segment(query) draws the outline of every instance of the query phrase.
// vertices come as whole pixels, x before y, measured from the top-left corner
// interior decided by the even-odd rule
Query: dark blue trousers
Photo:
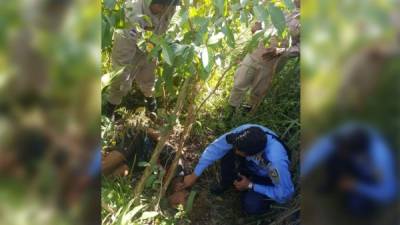
[[[362,170],[355,165],[353,161],[348,159],[346,160],[335,155],[328,159],[327,167],[326,186],[337,187],[339,181],[344,177],[351,177],[362,182],[374,184],[376,182],[375,177],[371,176],[371,174],[367,174]],[[352,214],[358,216],[365,216],[369,215],[374,212],[376,207],[376,203],[364,196],[360,194],[355,191],[350,191],[346,192],[341,193],[347,211]]]
[[[273,185],[271,180],[267,177],[261,177],[256,175],[250,171],[247,167],[245,158],[239,156],[235,154],[233,150],[232,150],[224,156],[221,160],[221,184],[224,186],[229,186],[233,185],[234,180],[238,179],[238,173],[250,179],[254,183],[268,185]],[[267,197],[252,190],[242,191],[241,197],[242,209],[246,214],[252,215],[265,213],[269,209],[269,205],[272,200]]]

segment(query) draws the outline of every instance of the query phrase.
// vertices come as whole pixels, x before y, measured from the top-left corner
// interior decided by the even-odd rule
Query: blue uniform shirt
[[[370,138],[371,144],[368,150],[368,154],[371,160],[367,163],[354,161],[359,169],[365,174],[374,174],[379,176],[379,182],[372,184],[358,181],[355,188],[355,191],[360,194],[375,201],[384,203],[389,202],[395,198],[396,192],[396,185],[397,187],[395,172],[395,164],[392,152],[383,139],[376,131],[369,127],[363,126],[367,131]],[[311,146],[310,150],[305,153],[304,159],[301,165],[301,175],[304,176],[308,175],[314,168],[325,161],[335,151],[334,134],[344,132],[359,125],[351,123],[343,126],[331,134],[325,136],[318,140],[315,144]]]
[[[100,175],[101,171],[101,152],[100,147],[94,151],[92,157],[92,159],[87,169],[87,174],[91,177],[93,178],[99,175]]]
[[[262,194],[274,200],[279,203],[284,203],[291,199],[294,192],[294,189],[289,170],[289,160],[285,149],[282,144],[270,135],[267,134],[267,144],[264,149],[264,157],[269,161],[268,165],[264,165],[257,157],[253,156],[246,157],[247,167],[258,176],[265,177],[270,177],[274,185],[268,185],[254,184],[253,188],[255,192]],[[251,127],[256,126],[269,133],[275,133],[268,129],[259,125],[249,124],[245,124],[234,129],[230,132],[226,133],[218,138],[208,146],[203,153],[194,171],[196,176],[200,176],[205,169],[216,161],[220,159],[234,147],[226,142],[226,135],[232,132],[239,132]]]

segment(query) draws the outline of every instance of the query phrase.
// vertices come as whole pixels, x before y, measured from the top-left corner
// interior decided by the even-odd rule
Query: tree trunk
[[[136,186],[133,193],[134,194],[135,202],[136,203],[139,201],[141,193],[143,192],[144,186],[147,179],[151,174],[152,172],[153,167],[156,163],[163,148],[164,148],[165,144],[172,133],[176,122],[174,120],[171,125],[164,130],[162,131],[160,140],[158,142],[155,148],[151,158],[149,162],[150,165],[146,167],[140,180],[136,185]],[[188,78],[184,83],[181,89],[174,112],[174,113],[177,117],[179,116],[183,106],[186,99],[187,93],[190,86],[189,84],[192,79],[193,78]]]
[[[164,196],[172,179],[174,178],[175,172],[179,162],[180,157],[183,155],[183,148],[192,128],[192,124],[194,123],[195,118],[196,118],[194,114],[195,106],[195,100],[197,96],[199,91],[198,81],[197,78],[193,85],[194,87],[193,91],[189,99],[193,100],[191,101],[193,102],[189,103],[189,108],[188,112],[187,117],[184,124],[184,129],[181,135],[180,143],[179,143],[175,157],[169,169],[164,183],[163,184],[162,189],[160,194],[160,198]]]

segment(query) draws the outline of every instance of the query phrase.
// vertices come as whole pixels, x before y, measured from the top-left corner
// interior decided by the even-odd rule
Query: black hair
[[[341,152],[352,154],[352,155],[365,153],[368,149],[370,144],[370,140],[368,132],[365,129],[357,127],[343,133],[337,134],[334,138],[336,144],[336,148]]]
[[[151,4],[157,4],[168,5],[172,5],[174,6],[179,5],[180,1],[181,0],[152,0]]]
[[[261,128],[257,127],[251,127],[237,133],[231,133],[226,136],[226,142],[232,145],[240,151],[244,152],[248,155],[254,155],[264,150],[265,147],[267,143],[267,138],[265,133]]]

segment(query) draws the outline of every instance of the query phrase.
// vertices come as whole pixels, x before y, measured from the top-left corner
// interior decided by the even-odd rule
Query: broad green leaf
[[[259,5],[255,5],[253,8],[254,13],[256,18],[258,19],[256,20],[267,22],[268,20],[268,13],[267,11],[263,6]]]
[[[174,92],[173,77],[173,67],[166,65],[163,67],[162,76],[163,80],[164,78],[166,90],[169,92],[167,93],[172,93]]]
[[[240,0],[240,3],[242,7],[246,6],[246,5],[248,2],[248,0]]]
[[[219,12],[219,14],[223,16],[225,12],[224,11],[224,7],[225,9],[224,5],[225,1],[223,0],[214,0],[214,2],[218,12]]]
[[[181,56],[185,51],[185,50],[189,48],[189,46],[188,45],[184,45],[175,43],[174,42],[171,46],[174,52],[175,56]]]
[[[109,15],[104,15],[105,20],[107,21],[110,26],[114,27],[116,22],[116,20],[115,15],[107,16]]]
[[[178,24],[179,26],[183,26],[188,20],[189,16],[189,14],[188,10],[184,9],[181,10],[181,15],[180,15]]]
[[[103,19],[102,22],[102,40],[101,38],[102,49],[106,48],[110,46],[111,46],[112,42],[112,31],[110,26],[107,20]]]
[[[116,0],[104,0],[103,3],[104,1],[104,6],[109,9],[114,9],[116,2]]]
[[[200,77],[202,80],[206,80],[209,76],[211,71],[214,64],[214,53],[211,48],[209,48],[205,47],[201,49],[201,56],[203,68],[203,70],[201,70]]]
[[[157,178],[157,175],[153,174],[149,176],[146,181],[145,186],[147,188],[151,187],[153,183]]]
[[[269,10],[271,18],[271,20],[273,24],[278,31],[280,35],[282,34],[285,29],[286,25],[285,17],[282,11],[277,7],[271,4],[269,6]]]
[[[203,47],[200,52],[202,64],[204,69],[207,70],[209,63],[209,56],[207,47]]]
[[[243,9],[240,13],[240,22],[244,24],[246,24],[247,27],[248,25],[248,18],[249,14],[245,11]]]
[[[225,37],[225,34],[221,32],[218,33],[212,36],[208,39],[208,43],[206,44],[211,45],[216,44],[222,39]]]
[[[194,49],[195,49],[193,45],[189,45],[187,49],[188,50],[185,50],[182,56],[187,62],[192,62],[193,60],[194,55],[195,51]]]
[[[284,0],[286,6],[289,10],[293,10],[295,7],[293,1],[294,0]]]
[[[235,39],[233,33],[230,28],[229,25],[228,25],[225,23],[222,29],[223,33],[225,34],[227,38],[227,42],[229,46],[229,47],[234,48],[235,46]]]
[[[237,3],[235,4],[234,4],[231,6],[232,12],[236,13],[238,11],[243,7],[239,4]]]
[[[157,45],[161,45],[161,41],[160,36],[154,34],[150,37],[150,41],[154,44]]]
[[[159,213],[156,211],[146,211],[148,212],[143,212],[143,213],[140,219],[143,220],[152,218],[158,215]]]
[[[175,56],[173,51],[171,47],[164,41],[161,42],[162,54],[163,59],[167,64],[172,65],[173,65]]]

